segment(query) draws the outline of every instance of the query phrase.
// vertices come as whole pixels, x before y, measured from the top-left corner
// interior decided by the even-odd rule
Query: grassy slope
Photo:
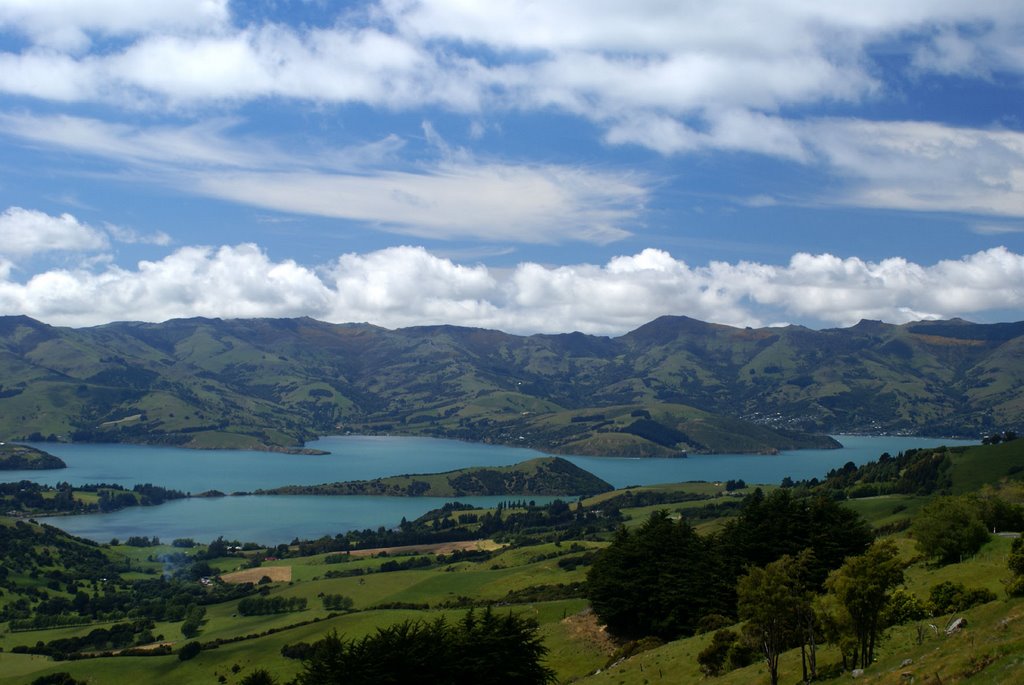
[[[506,467],[472,467],[434,474],[403,475],[363,481],[353,481],[307,486],[289,486],[263,491],[263,494],[374,495],[456,497],[487,495],[588,495],[613,489],[611,485],[561,458],[544,457],[530,460]]]
[[[64,670],[100,683],[138,683],[140,676],[153,683],[190,683],[223,674],[236,683],[251,667],[266,666],[284,679],[294,674],[299,664],[278,657],[282,644],[315,640],[331,629],[354,637],[407,618],[460,617],[465,610],[426,611],[392,610],[363,611],[331,619],[321,607],[318,593],[344,594],[355,598],[357,610],[383,603],[400,602],[436,604],[467,595],[496,601],[510,591],[540,584],[580,582],[586,574],[583,567],[568,572],[558,567],[556,559],[530,560],[559,549],[550,544],[528,549],[507,550],[484,564],[458,563],[449,567],[368,575],[358,578],[325,579],[322,574],[331,569],[378,566],[387,559],[365,558],[341,564],[324,564],[323,555],[285,562],[293,565],[295,583],[274,585],[272,595],[307,597],[309,607],[306,611],[270,616],[237,616],[237,601],[209,607],[200,641],[206,641],[265,631],[318,617],[325,620],[255,640],[226,645],[203,653],[193,661],[180,663],[176,656],[140,658],[124,657],[57,663],[42,659],[0,652],[0,683],[24,683],[26,674],[38,675]],[[561,620],[584,609],[586,600],[562,600],[515,606],[514,611],[537,618],[552,651],[560,655],[555,665],[563,678],[596,668],[606,657],[604,653],[572,642]],[[88,632],[89,628],[36,631],[0,635],[0,644],[8,653],[12,646]],[[158,624],[155,632],[181,644],[180,624]],[[236,662],[245,669],[236,676],[229,671]]]
[[[917,644],[916,624],[894,627],[878,649],[877,663],[857,682],[894,684],[910,682],[909,678],[901,679],[903,673],[911,673],[918,683],[957,683],[969,679],[973,683],[1006,684],[1024,682],[1024,598],[1006,599],[1000,581],[1007,576],[1005,562],[1009,541],[997,537],[973,559],[936,570],[918,563],[908,569],[906,587],[917,595],[925,595],[930,587],[945,580],[986,587],[999,593],[1000,599],[959,614],[967,619],[969,628],[954,636],[936,635],[929,629],[922,644]],[[696,656],[710,642],[710,634],[674,642],[630,658],[600,674],[582,679],[581,683],[628,685],[695,682],[705,679],[697,667]],[[767,671],[761,663],[707,681],[725,685],[758,685],[769,682]],[[780,683],[797,683],[801,675],[799,650],[793,650],[783,655],[780,664]],[[840,659],[836,651],[827,648],[818,652],[819,669],[834,667]],[[940,616],[924,621],[943,628],[951,617]],[[818,682],[849,682],[850,676],[847,672]],[[913,546],[904,537],[900,548],[909,559],[913,553]],[[900,666],[907,658],[913,661],[909,666]]]
[[[66,464],[59,458],[44,451],[29,446],[7,443],[0,445],[0,471],[20,469],[57,469],[66,468]]]
[[[668,316],[617,339],[579,335],[518,337],[497,332],[441,326],[389,331],[366,325],[333,325],[308,320],[179,320],[158,324],[123,323],[87,329],[57,329],[23,317],[0,317],[0,437],[50,432],[66,439],[77,428],[82,439],[168,443],[201,447],[292,446],[313,435],[347,431],[416,434],[516,444],[565,453],[622,453],[663,456],[680,450],[717,452],[756,451],[812,446],[796,436],[773,432],[774,427],[837,430],[985,431],[1021,420],[1024,403],[1000,375],[1020,374],[1015,341],[987,326],[947,326],[922,335],[915,327],[869,324],[841,330],[813,331],[797,327],[745,330]],[[624,409],[668,412],[659,422],[682,430],[693,440],[673,444],[608,433],[573,418]],[[750,417],[761,425],[733,420],[724,416]]]
[[[499,601],[507,592],[535,585],[579,582],[586,576],[585,566],[567,572],[549,555],[569,550],[550,544],[506,550],[484,563],[461,562],[444,567],[331,579],[324,577],[328,570],[375,567],[387,559],[362,557],[340,564],[326,564],[324,555],[268,563],[293,565],[293,583],[273,585],[272,594],[307,597],[309,609],[289,615],[238,617],[235,602],[210,607],[200,640],[205,641],[259,632],[326,615],[317,597],[320,592],[352,596],[359,612],[208,651],[188,663],[179,663],[176,657],[112,658],[60,663],[9,653],[11,646],[89,632],[84,628],[0,635],[0,685],[24,683],[37,675],[64,670],[99,683],[135,683],[141,678],[154,683],[192,683],[223,676],[235,684],[253,667],[264,666],[285,680],[293,675],[300,665],[277,656],[282,644],[314,640],[332,628],[353,637],[406,618],[428,618],[442,613],[455,617],[462,611],[367,610],[378,604],[392,602],[427,603],[432,605],[466,596]],[[1006,600],[1003,592],[1009,539],[996,537],[973,559],[936,569],[917,561],[907,571],[906,588],[923,597],[931,586],[946,580],[994,590],[1001,599],[963,613],[970,623],[966,632],[950,637],[930,635],[918,646],[915,626],[894,627],[879,648],[878,661],[865,676],[863,682],[899,683],[903,672],[913,673],[918,682],[960,682],[973,673],[972,683],[1024,683],[1024,599]],[[586,676],[603,667],[613,649],[596,630],[581,630],[585,600],[574,599],[518,605],[510,608],[538,618],[560,680],[623,685],[701,681],[695,657],[711,638],[705,635],[671,643],[633,657],[595,676]],[[958,456],[953,486],[962,488],[986,467],[995,475],[1021,463],[1024,440],[1019,445],[973,448]],[[908,497],[881,497],[849,502],[877,526],[889,522],[897,505],[905,505],[904,517],[925,499]],[[714,680],[725,685],[768,682],[764,667],[757,664]],[[791,651],[782,658],[783,683],[793,683],[799,678],[799,654]],[[663,487],[715,496],[721,494],[722,484],[696,483]],[[156,568],[145,558],[159,549],[119,548],[113,551],[131,551],[134,569]],[[180,624],[158,624],[156,632],[180,643]],[[903,533],[896,537],[903,555],[910,560],[915,556],[914,543]],[[838,654],[825,648],[818,655],[823,670],[838,661]],[[223,559],[215,565],[226,571],[238,566],[239,559]],[[669,509],[703,505],[705,500],[662,506]],[[627,511],[639,522],[651,507]],[[589,499],[590,504],[606,500],[611,493]],[[930,620],[941,627],[949,617],[942,616]],[[841,675],[828,682],[845,682],[850,676]],[[243,669],[237,674],[230,673],[234,663]],[[910,667],[899,666],[907,658],[914,660]]]

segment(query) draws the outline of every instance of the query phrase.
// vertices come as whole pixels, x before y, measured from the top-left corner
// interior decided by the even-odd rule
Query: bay
[[[42,443],[34,445],[64,459],[69,468],[56,471],[10,471],[0,476],[7,481],[29,480],[52,485],[61,481],[77,485],[103,482],[129,487],[146,482],[195,494],[210,490],[234,492],[292,484],[303,485],[416,473],[441,472],[469,466],[495,466],[512,464],[543,455],[535,450],[428,438],[373,436],[331,436],[312,442],[307,446],[330,453],[325,455],[297,455],[252,451],[204,451],[151,446]],[[158,536],[165,540],[186,536],[205,542],[217,537],[271,544],[359,529],[396,526],[403,516],[411,520],[451,500],[442,498],[253,496],[178,500],[158,507],[132,508],[108,514],[50,517],[39,520],[99,542],[136,535]],[[688,481],[722,481],[741,478],[749,483],[779,483],[786,475],[796,480],[818,477],[849,462],[860,465],[886,452],[893,454],[912,448],[977,444],[973,441],[887,436],[837,436],[844,449],[787,451],[774,455],[696,455],[683,459],[638,459],[570,456],[566,458],[617,487]],[[464,502],[490,506],[506,497],[492,498],[459,498]],[[552,498],[529,498],[544,502]]]
[[[289,542],[295,539],[314,539],[355,530],[376,529],[380,526],[392,528],[398,525],[403,517],[411,520],[454,499],[434,497],[409,498],[370,496],[328,497],[324,496],[236,496],[174,500],[158,506],[128,508],[111,513],[38,518],[39,522],[53,525],[75,535],[100,542],[118,538],[122,541],[131,536],[156,536],[166,544],[177,538],[188,538],[207,543],[222,535],[226,539],[270,545]],[[547,503],[556,497],[522,497],[491,496],[460,499],[480,507],[492,507],[503,501],[521,499]]]

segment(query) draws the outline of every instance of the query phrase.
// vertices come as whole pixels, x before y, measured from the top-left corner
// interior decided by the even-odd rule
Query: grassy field
[[[556,562],[569,552],[569,545],[547,544],[503,550],[482,563],[462,562],[428,568],[327,579],[327,571],[377,570],[386,561],[416,558],[425,555],[354,556],[341,563],[325,563],[326,554],[270,562],[264,567],[244,571],[254,577],[291,575],[292,581],[269,583],[270,596],[301,597],[308,601],[305,611],[259,616],[241,616],[236,601],[208,606],[199,641],[206,643],[277,631],[261,637],[227,644],[203,652],[193,661],[180,662],[176,655],[144,657],[111,657],[59,663],[40,657],[10,653],[12,647],[80,635],[110,623],[56,629],[15,632],[0,629],[0,683],[25,683],[47,673],[66,671],[94,683],[171,683],[216,682],[221,675],[230,683],[239,681],[251,668],[266,667],[284,680],[294,675],[300,664],[279,657],[283,644],[315,640],[332,629],[354,638],[403,619],[431,619],[441,614],[455,621],[466,612],[461,608],[419,610],[371,608],[380,605],[455,605],[467,599],[499,601],[509,593],[533,586],[579,583],[585,578],[586,567],[565,571]],[[505,609],[536,618],[552,653],[551,663],[565,680],[601,667],[608,655],[603,643],[584,640],[569,619],[588,607],[584,599],[568,599],[515,605]],[[133,566],[143,571],[160,565],[147,559],[176,548],[164,546],[150,548],[118,547],[129,555]],[[320,595],[342,594],[353,598],[356,612],[333,617],[323,608]],[[177,648],[184,643],[180,623],[158,623],[152,633]],[[226,570],[238,566],[238,557],[213,561]],[[582,543],[575,553],[602,546],[598,543]]]
[[[583,583],[588,566],[564,567],[559,560],[582,556],[607,544],[599,541],[536,544],[502,548],[486,542],[480,546],[492,552],[485,560],[438,563],[436,554],[450,549],[363,551],[354,555],[322,554],[269,561],[245,572],[255,582],[269,575],[268,597],[305,598],[305,610],[261,616],[241,616],[237,600],[208,606],[198,640],[210,646],[189,662],[180,662],[176,654],[145,657],[107,657],[65,662],[11,652],[12,647],[85,634],[108,623],[15,633],[0,623],[0,685],[23,685],[44,674],[66,671],[92,684],[238,682],[255,668],[267,668],[283,683],[295,675],[302,664],[279,656],[283,645],[315,641],[331,630],[353,639],[405,619],[461,618],[468,603],[493,602],[499,611],[511,611],[535,618],[549,651],[548,662],[562,682],[626,685],[709,681],[729,685],[767,684],[769,675],[760,663],[711,679],[701,675],[695,658],[710,640],[709,634],[675,641],[611,664],[609,660],[620,645],[604,632],[584,599],[569,591],[554,592],[551,587]],[[963,612],[969,628],[950,637],[941,632],[952,616],[933,616],[921,622],[890,629],[878,649],[877,660],[860,681],[871,683],[1024,683],[1024,600],[1006,598],[1007,560],[1012,539],[995,535],[974,557],[938,568],[924,563],[907,532],[892,535],[908,564],[904,589],[925,600],[934,585],[947,581],[996,592],[997,600]],[[723,483],[687,483],[629,489],[635,493],[688,493],[701,499],[622,509],[629,526],[637,525],[658,508],[679,513],[736,499],[749,490],[727,494]],[[891,495],[850,500],[846,503],[879,530],[897,530],[927,502],[926,496]],[[1021,462],[1011,450],[998,447],[976,453],[985,456],[981,467],[959,453],[954,460],[954,484],[959,490],[990,477],[997,480]],[[171,545],[143,548],[122,545],[109,549],[130,561],[129,577],[152,577],[165,569],[158,555],[184,551]],[[822,682],[845,682],[850,675],[838,673],[839,653],[829,647],[819,650],[819,667],[829,675]],[[152,631],[158,640],[169,642],[176,649],[185,643],[181,623],[161,622]],[[786,653],[781,660],[782,683],[796,683],[800,678],[799,652]],[[337,615],[325,610],[321,596],[341,594],[352,598],[354,611]],[[232,556],[208,562],[222,573],[236,572],[248,559]],[[430,565],[405,570],[380,572],[381,564],[426,559]],[[1001,494],[1022,495],[1019,482],[1000,485]],[[607,502],[621,491],[586,499],[588,507]],[[702,521],[697,528],[704,533],[722,525],[722,520]],[[515,604],[506,604],[510,593],[520,593]],[[529,589],[533,601],[521,597]]]
[[[585,579],[585,566],[567,572],[557,565],[558,559],[571,553],[567,544],[546,544],[502,550],[483,563],[462,562],[428,568],[341,578],[325,578],[327,570],[374,569],[387,560],[404,560],[410,556],[355,556],[341,563],[326,564],[324,555],[269,562],[266,570],[290,568],[293,581],[271,583],[270,596],[305,597],[307,610],[266,616],[240,616],[235,601],[209,607],[199,640],[205,643],[279,631],[209,649],[190,661],[181,663],[176,655],[145,657],[113,657],[62,662],[8,652],[14,646],[85,633],[98,626],[0,633],[0,685],[27,683],[46,673],[66,671],[91,683],[152,683],[239,682],[252,668],[267,668],[283,682],[295,675],[301,664],[279,656],[282,645],[315,640],[330,630],[353,638],[402,620],[444,616],[457,621],[465,609],[436,607],[468,597],[498,601],[510,592],[532,586],[575,583]],[[1003,590],[1010,539],[996,536],[975,558],[937,569],[916,560],[907,571],[905,589],[925,598],[931,586],[946,580],[992,589],[1001,599],[965,612],[970,628],[954,637],[937,636],[928,629],[920,645],[915,625],[892,629],[880,648],[878,661],[862,682],[905,683],[900,674],[913,672],[916,682],[962,682],[969,673],[973,683],[1024,683],[1024,601],[1005,599]],[[617,645],[599,627],[584,598],[524,603],[506,609],[536,618],[550,652],[548,660],[562,682],[633,684],[698,682],[702,677],[695,658],[711,639],[706,635],[672,642],[605,668]],[[768,682],[766,670],[759,663],[713,680],[724,685]],[[354,599],[356,612],[331,617],[319,601],[320,594],[344,594]],[[782,683],[799,680],[799,654],[791,651],[782,657]],[[178,623],[158,623],[153,633],[179,647],[184,641]],[[892,503],[855,501],[855,505],[883,521]],[[903,535],[896,537],[902,554],[910,561],[916,557],[913,541]],[[819,662],[825,669],[838,663],[838,654],[828,648],[819,652]],[[140,566],[155,549],[126,548]],[[431,606],[428,610],[372,608],[396,603]],[[949,619],[948,615],[927,620],[942,628]],[[603,543],[583,543],[582,549],[598,549]],[[224,559],[221,566],[237,565],[238,559]],[[914,663],[900,667],[907,658]]]

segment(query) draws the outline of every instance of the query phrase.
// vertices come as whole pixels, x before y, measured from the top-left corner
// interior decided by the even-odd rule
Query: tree
[[[1024,595],[1024,537],[1019,537],[1013,540],[1010,554],[1008,560],[1008,566],[1012,575],[1006,591],[1011,596],[1019,596]]]
[[[614,634],[637,638],[652,635],[665,639],[692,634],[703,616],[714,613],[734,615],[734,598],[731,578],[712,542],[700,538],[684,518],[675,523],[664,510],[653,513],[636,532],[621,528],[612,543],[595,561],[588,574],[587,593],[594,611]]]
[[[333,633],[313,645],[301,673],[295,678],[296,685],[361,685],[399,683],[449,685],[480,682],[498,682],[510,685],[546,685],[554,680],[554,672],[540,663],[547,651],[537,633],[538,627],[535,621],[512,614],[498,616],[488,608],[479,615],[471,610],[458,624],[450,624],[442,617],[430,622],[408,621],[382,628],[358,640],[347,640]]]
[[[748,628],[755,633],[773,685],[777,685],[779,656],[788,648],[800,643],[805,682],[809,679],[808,666],[810,667],[810,679],[816,678],[816,622],[812,605],[814,595],[813,586],[808,580],[809,571],[814,567],[813,553],[807,550],[796,557],[787,555],[761,568],[753,568],[738,581],[737,592],[740,618],[748,621]]]
[[[190,639],[195,637],[199,634],[206,612],[206,608],[198,605],[190,605],[186,611],[184,621],[181,627],[181,631],[184,637]]]
[[[917,515],[912,524],[912,533],[917,542],[917,547],[922,554],[942,564],[954,563],[966,556],[974,555],[989,539],[989,533],[981,517],[980,507],[977,501],[971,498],[962,496],[946,496],[933,498]]]
[[[737,590],[740,618],[746,621],[756,631],[760,648],[767,667],[772,685],[778,685],[778,658],[794,640],[794,634],[797,629],[797,621],[793,598],[798,594],[798,583],[793,570],[793,558],[788,555],[761,568],[753,568],[744,576],[739,579]]]
[[[872,662],[876,643],[884,627],[880,617],[889,600],[891,591],[902,583],[905,564],[900,557],[894,541],[886,539],[875,542],[864,554],[847,559],[840,568],[830,573],[825,584],[826,588],[838,601],[848,614],[849,620],[847,625],[855,640],[854,662],[859,661],[861,667],[866,667]]]
[[[846,557],[864,552],[870,544],[873,536],[865,521],[855,512],[825,497],[797,497],[792,489],[778,489],[767,495],[758,489],[744,499],[740,515],[727,524],[721,535],[724,551],[732,560],[735,576],[739,577],[746,565],[763,566],[787,554],[795,556],[808,547],[814,551],[814,566],[809,570],[815,584],[821,584],[830,570],[838,567]]]

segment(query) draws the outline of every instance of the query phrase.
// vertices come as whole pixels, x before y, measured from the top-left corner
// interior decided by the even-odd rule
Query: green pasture
[[[857,512],[869,523],[876,528],[896,524],[902,521],[909,521],[931,498],[911,495],[901,495],[897,494],[853,499],[842,502],[844,506]]]
[[[1014,441],[995,445],[951,450],[952,465],[950,472],[953,483],[953,494],[961,494],[976,491],[986,484],[997,483],[1008,476],[1017,480],[1024,479],[1024,459],[1021,454],[1021,443]]]

